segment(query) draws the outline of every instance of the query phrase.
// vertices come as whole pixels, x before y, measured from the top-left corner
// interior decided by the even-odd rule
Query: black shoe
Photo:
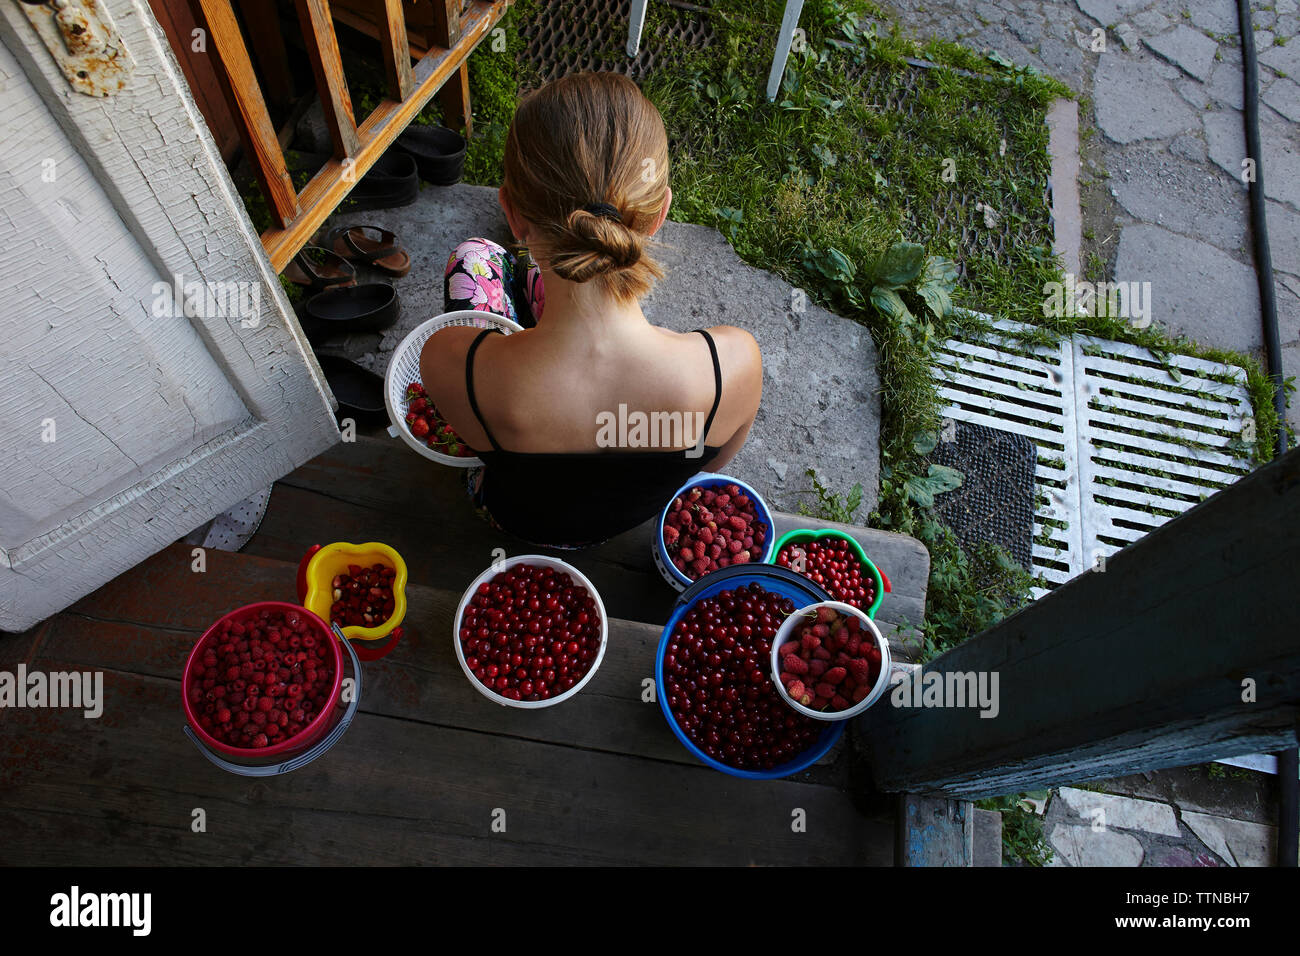
[[[418,197],[420,185],[419,175],[415,162],[408,154],[391,148],[382,155],[352,188],[348,195],[338,206],[337,212],[351,212],[398,207],[412,204]],[[312,176],[332,159],[330,155],[293,151],[293,168],[308,170]]]
[[[461,180],[466,154],[467,144],[464,137],[452,130],[443,127],[423,126],[408,126],[395,141],[395,148],[409,154],[416,163],[420,178],[434,185],[451,185]]]
[[[302,307],[300,315],[302,327],[312,343],[337,335],[379,332],[392,326],[397,321],[400,310],[396,289],[385,283],[369,283],[345,288],[327,290],[308,299]]]
[[[384,379],[347,358],[326,353],[316,355],[330,387],[339,403],[338,415],[352,417],[360,424],[378,424],[388,420],[384,397]]]

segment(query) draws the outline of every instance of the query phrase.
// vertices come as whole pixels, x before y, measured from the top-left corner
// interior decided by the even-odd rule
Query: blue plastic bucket
[[[667,582],[678,591],[684,591],[696,582],[681,573],[668,557],[663,538],[663,531],[668,513],[673,501],[696,487],[706,490],[712,490],[732,484],[736,485],[753,501],[757,520],[766,526],[767,532],[762,555],[754,557],[748,564],[763,564],[772,562],[776,538],[774,524],[771,512],[760,494],[744,481],[723,474],[702,472],[695,476],[668,499],[658,517],[652,542],[652,557],[656,567]]]
[[[831,599],[822,588],[802,576],[783,568],[769,565],[737,565],[712,572],[690,586],[677,600],[665,626],[657,649],[655,667],[656,693],[663,713],[672,731],[689,752],[705,764],[732,776],[749,779],[775,779],[788,776],[806,769],[824,756],[843,734],[847,721],[830,722],[811,747],[798,757],[765,771],[744,770],[729,766],[707,755],[691,741],[677,723],[669,708],[664,675],[663,658],[675,627],[698,601],[741,586],[756,583],[768,591],[793,600],[798,607]]]

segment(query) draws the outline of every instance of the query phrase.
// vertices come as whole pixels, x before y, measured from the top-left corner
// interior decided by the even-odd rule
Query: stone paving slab
[[[668,221],[657,237],[666,246],[658,255],[667,273],[642,303],[650,322],[680,331],[729,323],[749,330],[758,341],[764,362],[764,394],[758,417],[746,444],[726,470],[758,487],[773,506],[790,512],[813,499],[805,468],[814,467],[823,483],[842,495],[859,481],[863,487],[861,515],[868,514],[878,500],[880,403],[877,352],[867,329],[796,296],[789,282],[744,263],[717,229]],[[494,188],[460,184],[450,187],[424,186],[416,203],[403,208],[336,215],[325,225],[375,223],[394,230],[413,258],[411,273],[395,282],[402,301],[398,324],[381,335],[356,336],[326,344],[382,375],[393,350],[413,327],[443,311],[443,276],[446,259],[459,242],[478,235],[504,243],[510,236]]]
[[[1276,828],[1246,821],[1183,810],[1182,819],[1210,849],[1231,866],[1272,866],[1276,858]]]
[[[1257,275],[1252,267],[1226,256],[1210,244],[1185,237],[1156,225],[1133,224],[1123,227],[1114,274],[1118,281],[1151,282],[1152,318],[1176,335],[1185,335],[1199,343],[1252,352],[1263,346]]]
[[[1180,835],[1177,818],[1172,808],[1167,804],[1098,792],[1067,787],[1061,787],[1058,795],[1075,813],[1089,820],[1099,820],[1105,827],[1132,830],[1138,830],[1176,837]]]
[[[1050,843],[1056,853],[1048,865],[1059,867],[1136,867],[1141,865],[1146,854],[1140,842],[1131,835],[1108,829],[1097,829],[1087,826],[1057,824],[1051,827],[1048,837]]]

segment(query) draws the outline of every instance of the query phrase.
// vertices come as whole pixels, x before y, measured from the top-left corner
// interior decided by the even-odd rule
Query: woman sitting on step
[[[516,320],[526,330],[511,335],[465,327],[446,328],[430,338],[421,355],[421,379],[442,415],[485,463],[470,473],[470,493],[483,516],[502,530],[541,546],[585,547],[630,529],[657,514],[675,490],[698,472],[719,470],[731,460],[745,440],[760,405],[762,362],[752,335],[729,325],[681,333],[650,324],[638,303],[664,271],[648,252],[671,206],[667,141],[662,117],[631,80],[616,73],[582,73],[557,79],[522,99],[508,135],[499,201],[514,236],[533,261],[526,268],[499,244],[474,238],[458,246],[446,266],[446,309],[482,309]]]

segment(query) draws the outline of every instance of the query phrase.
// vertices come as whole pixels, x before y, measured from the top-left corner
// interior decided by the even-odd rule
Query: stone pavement
[[[754,485],[772,506],[788,511],[816,501],[804,469],[814,467],[820,480],[841,495],[859,482],[863,485],[862,514],[874,509],[878,498],[880,403],[876,348],[867,329],[808,302],[787,281],[744,263],[717,229],[668,221],[656,237],[665,246],[655,253],[667,273],[641,304],[650,322],[679,331],[733,324],[753,333],[764,359],[763,400],[751,436],[726,471]],[[412,328],[443,311],[443,274],[447,257],[461,240],[479,235],[504,243],[510,236],[494,188],[460,184],[450,187],[425,186],[414,204],[401,208],[335,215],[326,225],[374,223],[393,230],[413,257],[411,273],[395,282],[402,302],[399,322],[382,335],[358,335],[323,344],[321,350],[344,354],[382,375],[394,349]],[[374,275],[359,277],[358,281],[393,281]]]
[[[1252,352],[1262,361],[1263,336],[1253,259],[1246,186],[1241,178],[1245,147],[1242,113],[1242,71],[1236,0],[891,0],[904,31],[919,38],[939,36],[1051,73],[1082,96],[1080,126],[1097,130],[1083,147],[1084,254],[1098,256],[1109,280],[1151,282],[1154,320],[1203,344]],[[1262,166],[1275,277],[1284,376],[1300,376],[1300,41],[1298,0],[1253,1],[1252,8],[1260,70]],[[1290,408],[1289,419],[1300,430],[1299,399]]]
[[[1276,857],[1275,807],[1258,796],[1258,775],[1233,770],[1240,778],[1206,779],[1204,768],[1194,767],[1104,782],[1096,789],[1063,787],[1053,793],[1040,809],[1044,817],[1044,834],[1055,852],[1051,867],[1094,866],[1272,866]]]

